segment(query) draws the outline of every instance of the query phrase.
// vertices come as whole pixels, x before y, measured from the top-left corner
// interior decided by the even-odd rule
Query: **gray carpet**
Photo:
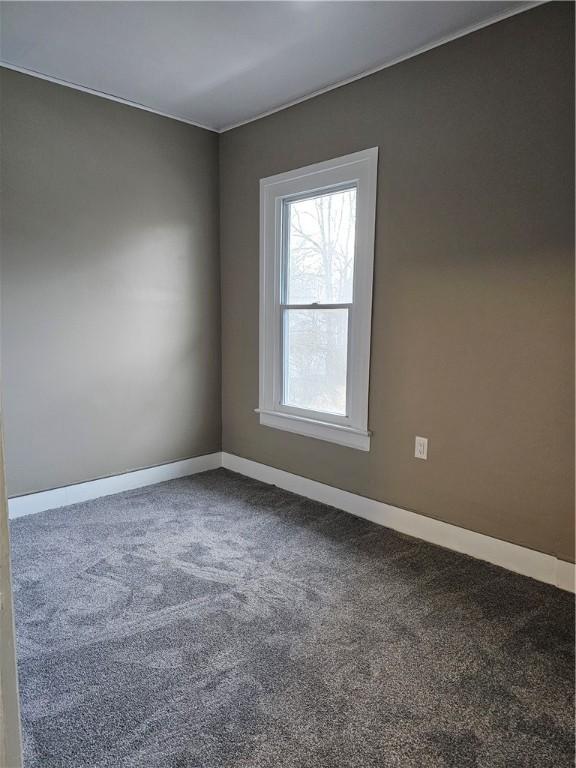
[[[11,524],[26,768],[440,768],[563,768],[573,765],[573,599],[567,593],[443,549],[398,534],[330,508],[224,470],[219,470],[16,520]]]

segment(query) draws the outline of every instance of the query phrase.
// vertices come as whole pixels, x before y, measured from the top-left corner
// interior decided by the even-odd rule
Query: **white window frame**
[[[376,193],[378,148],[377,147],[262,179],[260,183],[260,370],[258,411],[261,425],[280,429],[366,451],[370,449],[370,432],[368,428],[368,406]],[[356,187],[356,229],[352,303],[340,305],[313,304],[297,306],[302,309],[348,307],[347,415],[338,415],[298,408],[282,403],[283,385],[283,367],[282,348],[283,328],[282,279],[284,240],[282,221],[285,202],[312,194],[352,187]]]

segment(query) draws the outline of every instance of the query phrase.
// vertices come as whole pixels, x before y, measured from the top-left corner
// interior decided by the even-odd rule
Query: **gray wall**
[[[573,559],[574,466],[573,243],[573,4],[547,4],[220,137],[220,212],[222,317],[218,255],[218,138],[214,134],[22,75],[2,70],[2,381],[9,494],[16,495],[206,453],[220,449],[220,325],[222,321],[224,450],[567,559]],[[265,176],[375,145],[380,147],[370,409],[372,447],[369,454],[259,426],[254,410],[258,401],[258,180]],[[412,459],[415,433],[431,438],[428,463]]]
[[[573,241],[573,105],[573,4],[544,5],[349,85],[223,135],[220,142],[221,236],[223,330],[223,450],[566,559],[573,559],[574,472]],[[258,182],[259,178],[376,145],[380,146],[369,424],[374,433],[369,454],[260,426],[254,410],[258,403]],[[427,463],[412,458],[416,433],[431,438]]]
[[[9,532],[5,482],[1,420],[0,423],[0,592],[2,596],[2,608],[0,614],[0,766],[18,768],[22,765],[21,756],[21,739],[20,716],[18,697],[18,684],[15,642]]]
[[[8,491],[11,496],[212,452],[220,448],[220,313],[218,239],[218,138],[216,134],[3,69],[1,75],[2,139],[1,150],[2,206],[1,255],[2,311],[2,379]]]

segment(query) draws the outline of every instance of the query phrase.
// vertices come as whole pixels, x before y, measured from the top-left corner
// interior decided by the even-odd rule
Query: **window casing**
[[[377,147],[297,170],[262,179],[260,183],[260,375],[259,412],[261,424],[369,451],[368,399],[377,163]]]

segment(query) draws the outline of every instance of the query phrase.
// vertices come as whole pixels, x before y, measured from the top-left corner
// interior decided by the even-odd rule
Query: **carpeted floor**
[[[11,524],[26,768],[443,768],[566,768],[573,765],[573,596],[458,554],[398,534],[330,508],[224,470],[219,470],[16,520]]]

